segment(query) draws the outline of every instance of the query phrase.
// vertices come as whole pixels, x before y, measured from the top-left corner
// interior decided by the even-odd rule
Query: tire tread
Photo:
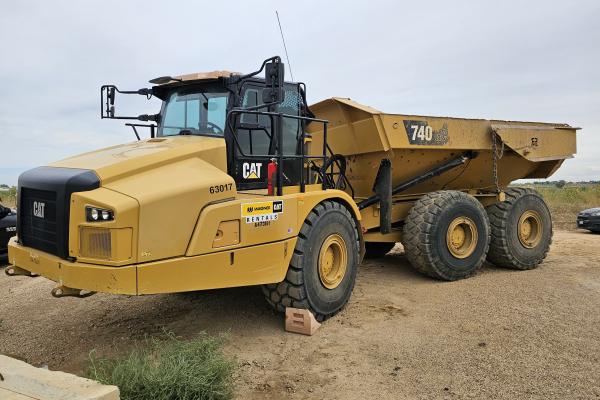
[[[508,241],[507,220],[512,207],[518,199],[526,195],[533,195],[539,198],[543,202],[541,195],[536,190],[528,188],[511,188],[505,191],[506,196],[505,201],[496,203],[486,208],[490,222],[491,230],[491,240],[490,249],[487,257],[488,261],[497,266],[502,267],[521,270],[528,270],[536,268],[546,257],[552,240],[552,225],[550,220],[550,236],[548,244],[544,249],[541,257],[529,263],[518,260],[510,250]]]
[[[434,237],[430,234],[436,222],[437,216],[441,213],[443,209],[442,205],[458,201],[463,199],[472,197],[465,193],[459,191],[446,190],[429,193],[420,198],[411,209],[405,221],[403,236],[403,243],[406,255],[412,267],[421,273],[436,279],[455,280],[443,275],[433,267],[443,262],[439,256],[431,250],[436,245]],[[456,279],[461,279],[469,277],[478,272],[482,267],[485,260],[485,255],[477,263],[473,269],[467,274]],[[484,223],[487,224],[487,217],[484,209],[479,201],[474,200],[480,210],[485,217]],[[489,236],[484,254],[488,252],[489,240]]]
[[[269,305],[278,312],[285,313],[285,308],[291,306],[298,308],[309,309],[318,321],[323,321],[341,310],[328,314],[323,314],[315,311],[311,306],[307,297],[303,275],[303,265],[304,261],[306,244],[313,228],[319,218],[323,216],[326,212],[337,211],[341,212],[351,223],[355,234],[355,238],[358,248],[360,248],[360,240],[355,220],[348,209],[338,202],[331,200],[327,200],[314,207],[306,218],[299,232],[296,245],[285,277],[282,282],[275,284],[262,285],[262,290],[266,300]],[[350,289],[351,292],[354,286],[354,280]],[[275,292],[278,296],[272,297]]]

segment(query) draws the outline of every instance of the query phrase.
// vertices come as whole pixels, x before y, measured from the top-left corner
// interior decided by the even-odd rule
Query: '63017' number
[[[232,189],[232,183],[228,183],[226,184],[216,185],[209,187],[209,193],[212,194],[220,193],[224,192],[229,191]]]

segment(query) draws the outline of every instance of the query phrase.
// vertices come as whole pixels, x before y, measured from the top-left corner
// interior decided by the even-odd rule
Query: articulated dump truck
[[[362,258],[382,256],[400,241],[413,268],[435,279],[453,281],[474,275],[486,261],[498,266],[523,270],[536,268],[547,255],[552,237],[552,221],[547,205],[534,190],[507,186],[518,178],[547,178],[576,153],[576,128],[563,124],[447,118],[382,113],[348,99],[334,98],[307,106],[305,84],[284,81],[284,66],[279,56],[265,60],[258,71],[245,75],[223,71],[153,79],[151,87],[129,92],[108,84],[101,88],[101,118],[139,120],[147,124],[130,123],[139,140],[83,154],[25,172],[19,177],[17,236],[9,243],[9,275],[42,276],[58,283],[51,295],[84,297],[97,292],[137,295],[180,292],[261,284],[267,302],[279,312],[288,307],[307,308],[321,321],[335,314],[349,301]],[[128,117],[115,114],[116,94],[135,94],[162,100],[160,113]],[[139,141],[141,127],[149,128],[150,138]]]

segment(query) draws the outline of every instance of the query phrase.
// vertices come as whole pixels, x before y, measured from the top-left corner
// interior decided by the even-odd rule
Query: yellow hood
[[[235,196],[235,183],[226,171],[226,147],[224,139],[198,136],[176,136],[146,140],[115,146],[83,154],[54,163],[50,167],[93,169],[102,182],[99,189],[73,195],[81,199],[79,209],[88,204],[112,208],[117,216],[116,221],[120,228],[133,228],[133,245],[137,250],[136,261],[142,262],[184,255],[197,220],[203,207],[211,201],[222,201]],[[120,197],[115,194],[98,203],[101,192],[106,194],[108,190],[136,200],[128,208],[119,204]],[[229,189],[212,194],[209,187],[219,185]],[[75,230],[73,237],[78,236]]]
[[[164,165],[192,158],[199,158],[226,173],[226,164],[225,143],[224,139],[199,136],[175,136],[173,137],[155,138],[106,148],[86,153],[72,157],[50,164],[53,167],[78,168],[94,170],[104,185],[108,183]]]

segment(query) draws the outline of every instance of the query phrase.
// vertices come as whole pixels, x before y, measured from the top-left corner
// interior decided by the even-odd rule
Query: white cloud
[[[99,120],[99,85],[113,82],[124,88],[140,88],[155,76],[218,69],[252,71],[266,57],[283,53],[274,11],[279,10],[296,79],[307,82],[309,101],[335,96],[349,97],[388,112],[562,122],[584,127],[579,136],[579,153],[575,159],[567,161],[555,177],[562,179],[599,179],[600,136],[595,134],[600,128],[600,25],[600,3],[594,1],[549,2],[545,1],[425,1],[408,3],[394,1],[218,2],[174,1],[102,1],[25,1],[4,3],[0,17],[1,58],[0,69],[0,119],[1,147],[11,149],[1,154],[0,169],[40,165],[83,151],[133,139],[133,134],[120,123]],[[135,113],[153,112],[159,105],[139,100],[129,106],[121,104],[121,111]]]

